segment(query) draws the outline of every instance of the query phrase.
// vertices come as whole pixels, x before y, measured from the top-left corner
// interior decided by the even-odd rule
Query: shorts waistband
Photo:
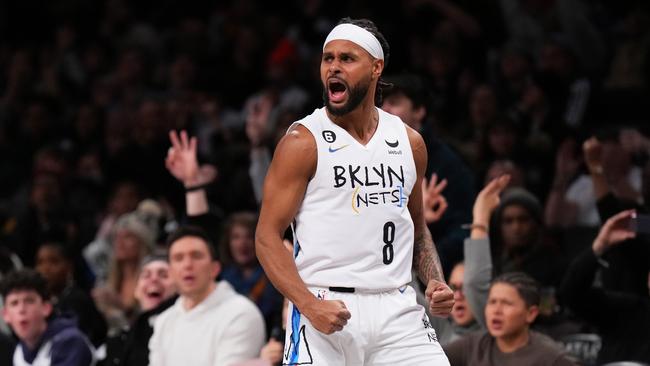
[[[364,294],[370,294],[389,293],[394,291],[398,291],[402,292],[410,285],[406,284],[397,288],[388,288],[368,289],[351,287],[339,286],[314,286],[308,285],[308,288],[314,290],[328,290],[331,292],[347,293]]]
[[[334,292],[351,293],[355,293],[356,289],[352,287],[339,287],[333,286],[328,288],[330,292],[331,291]]]

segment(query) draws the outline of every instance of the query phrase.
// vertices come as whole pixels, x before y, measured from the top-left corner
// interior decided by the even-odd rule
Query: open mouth
[[[495,330],[500,330],[503,326],[503,321],[499,319],[493,319],[490,323],[492,329]]]
[[[163,296],[163,292],[158,290],[153,290],[148,292],[147,291],[146,295],[149,299],[154,300],[161,300]]]
[[[328,79],[328,95],[330,102],[335,103],[341,103],[345,99],[348,89],[347,85],[344,81],[334,78]]]
[[[191,275],[185,275],[187,276],[183,276],[182,279],[183,282],[190,283],[194,281],[195,277]]]
[[[459,305],[455,305],[452,309],[453,313],[457,316],[463,316],[465,313],[466,309],[464,305],[458,304]]]

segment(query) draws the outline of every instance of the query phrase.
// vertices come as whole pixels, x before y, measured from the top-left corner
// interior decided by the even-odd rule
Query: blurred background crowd
[[[45,277],[54,296],[68,301],[60,308],[77,313],[81,327],[97,347],[132,323],[143,307],[134,294],[141,260],[164,246],[166,235],[188,219],[184,187],[164,162],[170,147],[169,130],[184,130],[198,139],[198,159],[205,172],[210,213],[201,218],[223,255],[224,272],[237,290],[259,304],[269,332],[280,324],[282,299],[269,282],[258,282],[264,276],[254,254],[254,232],[263,179],[277,141],[291,123],[323,105],[318,70],[324,37],[342,16],[372,19],[389,42],[391,57],[383,76],[396,86],[384,92],[384,108],[400,115],[411,126],[420,130],[428,144],[432,187],[430,205],[441,213],[428,219],[447,275],[463,257],[463,242],[470,234],[461,225],[471,223],[474,200],[487,181],[509,173],[508,195],[491,217],[489,234],[495,274],[513,269],[526,271],[542,285],[543,311],[537,327],[558,340],[575,333],[599,334],[600,329],[562,294],[570,264],[591,247],[603,222],[626,207],[646,211],[650,199],[650,5],[643,1],[518,0],[288,1],[282,4],[256,0],[218,1],[26,0],[0,2],[0,272],[33,266]],[[640,237],[609,252],[591,286],[637,295],[647,303],[649,291],[650,247],[647,238]]]

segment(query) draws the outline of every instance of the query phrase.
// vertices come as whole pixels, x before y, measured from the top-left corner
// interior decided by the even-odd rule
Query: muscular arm
[[[265,181],[260,216],[256,232],[256,248],[257,256],[267,275],[277,289],[302,311],[305,304],[315,298],[309,291],[299,275],[292,255],[287,251],[282,242],[284,233],[296,214],[303,199],[309,179],[315,172],[317,160],[317,155],[315,142],[309,131],[303,126],[298,126],[286,135],[278,144]]]
[[[303,200],[309,180],[315,173],[317,161],[316,143],[311,134],[304,126],[299,125],[285,136],[278,145],[265,182],[262,205],[256,233],[256,246],[257,256],[268,277],[277,289],[294,304],[297,309],[309,320],[315,329],[326,334],[342,330],[351,315],[341,300],[319,300],[310,292],[300,276],[291,253],[284,248],[283,239],[284,232],[294,218]]]
[[[415,130],[407,127],[409,139],[412,149],[417,172],[417,179],[409,198],[408,208],[414,224],[414,245],[413,268],[416,270],[421,281],[426,284],[431,280],[445,282],[443,273],[439,258],[430,232],[425,222],[423,214],[423,209],[422,192],[421,187],[427,164],[427,152],[426,147],[422,138]]]

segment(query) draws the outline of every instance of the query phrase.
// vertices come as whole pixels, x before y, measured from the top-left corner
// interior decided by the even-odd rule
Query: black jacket
[[[650,362],[650,299],[648,295],[642,296],[628,292],[619,292],[591,286],[599,266],[598,260],[590,247],[575,259],[565,277],[561,287],[560,294],[566,305],[570,306],[578,315],[597,327],[602,338],[602,347],[598,358],[599,364],[614,361],[634,361]]]
[[[130,329],[125,330],[114,336],[109,337],[107,341],[107,355],[104,364],[112,366],[121,365],[131,365],[135,366],[148,365],[149,361],[148,357],[149,353],[148,343],[153,333],[153,318],[169,308],[173,305],[178,297],[176,296],[164,301],[155,308],[139,315],[132,325]]]

